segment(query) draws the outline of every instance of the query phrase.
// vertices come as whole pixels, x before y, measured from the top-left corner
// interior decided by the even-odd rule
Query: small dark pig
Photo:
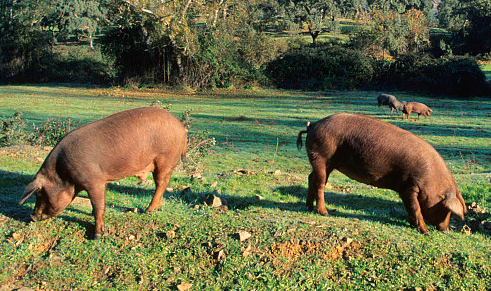
[[[444,232],[448,232],[451,212],[463,219],[466,209],[463,198],[450,172],[443,159],[432,146],[416,135],[393,125],[371,117],[356,114],[338,113],[306,126],[308,130],[299,132],[297,139],[297,146],[300,150],[302,146],[302,134],[307,132],[306,143],[307,154],[313,169],[308,178],[309,185],[306,203],[310,211],[314,209],[313,203],[315,198],[317,212],[323,215],[327,215],[324,199],[324,189],[330,173],[336,169],[355,180],[369,185],[391,189],[399,193],[409,217],[410,222],[422,233],[427,234],[428,230],[424,220]]]
[[[143,182],[152,171],[156,186],[155,192],[152,200],[145,212],[150,213],[160,207],[163,194],[169,182],[172,173],[180,158],[185,158],[185,154],[187,139],[187,131],[178,119],[166,110],[151,107],[123,111],[94,122],[82,126],[68,133],[51,151],[32,181],[25,189],[19,204],[23,203],[31,194],[36,193],[36,201],[34,212],[31,217],[34,222],[59,215],[72,201],[80,191],[86,190],[92,205],[95,219],[95,230],[94,239],[99,239],[104,231],[105,196],[107,182],[116,180],[135,175]]]
[[[397,115],[401,110],[402,112],[404,105],[408,102],[404,101],[401,101],[397,100],[395,96],[388,94],[383,94],[385,93],[381,94],[377,97],[378,105],[379,107],[383,105],[388,105],[391,110],[391,115],[393,114],[393,110],[396,109]]]
[[[404,119],[404,114],[407,114],[407,119],[410,119],[410,114],[413,112],[418,114],[418,120],[420,119],[420,115],[424,115],[426,119],[428,117],[426,116],[431,116],[431,112],[433,112],[433,110],[431,109],[426,105],[422,103],[416,102],[408,102],[408,103],[404,105],[402,112],[403,112],[403,116],[402,119]]]

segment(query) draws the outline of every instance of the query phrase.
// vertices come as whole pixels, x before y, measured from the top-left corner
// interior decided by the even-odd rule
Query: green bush
[[[396,60],[385,73],[384,84],[394,86],[400,90],[406,90],[436,94],[459,96],[466,97],[486,94],[487,90],[487,86],[484,74],[474,58],[466,56],[454,56],[434,58],[428,55],[407,55]]]
[[[30,136],[29,141],[30,144],[33,145],[54,146],[71,130],[72,124],[72,119],[60,119],[56,120],[52,119],[48,119],[46,122],[38,126],[34,126],[34,133]]]
[[[16,145],[29,145],[54,146],[60,140],[70,131],[73,124],[72,120],[68,119],[60,119],[56,120],[52,119],[48,119],[45,123],[38,125],[33,124],[33,130],[29,130],[27,125],[28,121],[25,119],[21,118],[22,114],[21,112],[17,112],[11,117],[2,116],[0,119],[0,147]]]
[[[336,43],[324,43],[314,46],[310,46],[293,49],[287,52],[284,56],[269,63],[265,70],[267,74],[274,84],[279,87],[289,89],[323,90],[332,89],[350,89],[361,88],[369,84],[374,77],[375,69],[373,60],[365,56],[362,52],[344,47]]]
[[[218,33],[205,33],[199,37],[199,51],[194,55],[189,57],[184,68],[182,79],[183,83],[194,88],[216,87],[223,88],[227,88],[233,85],[244,85],[259,82],[263,82],[264,77],[260,68],[264,64],[275,58],[278,54],[278,50],[281,50],[281,46],[277,46],[269,37],[261,33],[248,32],[239,38],[225,31]]]
[[[0,119],[0,146],[4,147],[5,146],[10,146],[14,145],[25,144],[29,136],[26,130],[27,125],[27,121],[21,118],[22,113],[17,112],[11,117],[7,117],[3,116]]]
[[[10,22],[4,21],[0,21],[0,35],[2,35],[2,41],[0,41],[0,83],[25,82],[38,82],[41,77],[46,75],[46,70],[53,61],[49,52],[49,45],[43,32],[38,30],[30,29],[29,26],[14,19]]]

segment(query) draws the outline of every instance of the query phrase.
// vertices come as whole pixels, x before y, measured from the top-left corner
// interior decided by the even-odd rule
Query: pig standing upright
[[[187,137],[187,131],[178,119],[165,110],[152,107],[123,111],[94,122],[82,126],[68,133],[52,150],[47,157],[31,183],[27,185],[19,204],[23,203],[31,194],[36,193],[36,202],[32,219],[36,221],[59,215],[71,202],[82,189],[87,192],[93,208],[93,214],[95,218],[95,230],[94,239],[100,238],[104,230],[105,195],[107,182],[131,176],[135,176],[144,181],[152,171],[156,186],[153,198],[145,212],[152,212],[160,207],[163,194],[170,180],[171,175],[180,158],[185,156]]]
[[[410,119],[410,114],[413,112],[418,114],[418,120],[420,119],[420,115],[426,116],[424,117],[427,118],[427,116],[431,116],[431,112],[433,112],[433,110],[431,109],[426,105],[422,103],[416,102],[409,102],[405,104],[404,105],[402,110],[403,114],[402,120],[403,118],[404,120],[404,115],[407,114],[407,119]]]
[[[302,134],[307,132],[306,143],[307,154],[313,169],[309,177],[309,188],[306,202],[309,210],[313,210],[313,202],[315,198],[317,212],[323,215],[328,215],[324,203],[324,188],[330,173],[336,169],[353,179],[363,183],[396,191],[403,201],[411,223],[423,234],[429,233],[424,220],[433,225],[443,232],[447,232],[451,213],[455,214],[463,219],[466,208],[463,198],[450,172],[443,159],[432,146],[414,134],[393,125],[371,117],[354,114],[341,113],[332,115],[319,121],[307,126],[307,130],[299,133],[297,139],[297,145],[300,150],[302,146]]]

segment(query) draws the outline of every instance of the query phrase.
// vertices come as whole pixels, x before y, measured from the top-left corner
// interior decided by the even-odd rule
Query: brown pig
[[[426,116],[431,116],[431,112],[433,112],[433,110],[431,109],[426,105],[422,103],[416,102],[409,102],[404,105],[402,110],[403,114],[402,120],[403,118],[404,120],[404,114],[407,114],[407,119],[410,119],[410,114],[413,112],[418,114],[418,119],[420,119],[420,115],[424,115],[426,119],[428,117]]]
[[[324,189],[330,173],[336,169],[353,179],[366,184],[397,191],[404,204],[411,223],[422,233],[427,234],[428,230],[424,220],[444,232],[448,232],[451,213],[456,214],[463,219],[466,208],[463,198],[450,172],[443,159],[432,146],[416,135],[393,125],[371,117],[356,114],[338,113],[306,126],[308,130],[299,132],[297,139],[297,145],[300,150],[302,146],[302,134],[307,132],[306,143],[307,153],[313,170],[309,176],[309,188],[306,202],[309,210],[313,210],[313,202],[315,198],[317,212],[323,215],[327,215],[324,199]]]
[[[123,111],[94,122],[82,126],[68,133],[52,150],[47,157],[31,183],[27,185],[19,204],[23,203],[31,194],[36,193],[36,201],[34,212],[31,217],[34,222],[59,215],[71,202],[81,190],[86,190],[92,205],[95,221],[95,230],[94,239],[100,238],[104,230],[105,195],[107,182],[131,176],[135,176],[144,181],[149,173],[153,172],[156,188],[152,201],[146,210],[147,214],[160,207],[163,194],[168,184],[172,173],[180,158],[184,158],[187,138],[187,131],[178,119],[165,110],[152,107]]]

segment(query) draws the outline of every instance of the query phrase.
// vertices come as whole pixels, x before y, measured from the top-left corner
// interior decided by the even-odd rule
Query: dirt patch
[[[461,222],[460,218],[453,217],[451,220],[450,227],[465,234],[469,235],[474,232],[479,232],[483,233],[487,235],[491,235],[491,214],[477,202],[473,202],[466,205],[467,209],[467,213],[465,216],[465,220]]]
[[[283,242],[274,242],[271,248],[272,263],[283,273],[291,272],[293,269],[293,265],[298,261],[310,257],[314,260],[326,260],[333,261],[341,258],[347,260],[360,253],[360,244],[347,237],[343,237],[334,240],[322,241],[294,240]]]
[[[74,197],[76,198],[72,201],[71,205],[78,205],[86,207],[92,207],[91,203],[89,198],[79,197]]]

